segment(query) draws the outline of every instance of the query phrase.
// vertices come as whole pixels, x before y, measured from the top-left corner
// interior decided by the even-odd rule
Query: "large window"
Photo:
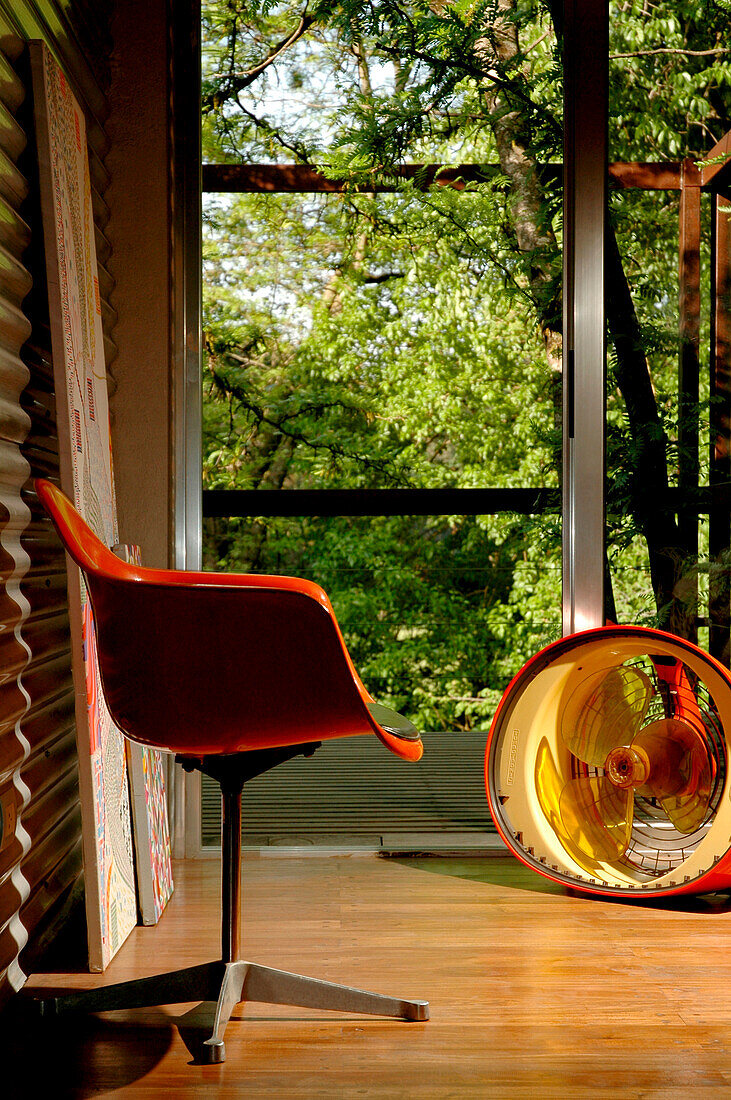
[[[331,5],[320,15],[288,5],[204,5],[204,464],[205,562],[217,568],[291,572],[311,577],[328,588],[357,664],[373,693],[410,715],[444,745],[478,737],[512,673],[561,629],[561,377],[562,111],[555,28],[542,5],[471,7],[384,3]],[[703,447],[710,409],[718,429],[718,370],[709,388],[699,376],[703,308],[694,261],[701,252],[701,217],[689,213],[703,176],[678,156],[702,156],[729,126],[726,60],[714,53],[714,20],[680,20],[673,4],[616,6],[611,25],[610,224],[607,249],[608,385],[606,615],[614,619],[665,625],[715,646],[712,619],[724,609],[704,609],[706,569],[697,563],[706,546]],[[681,364],[678,372],[678,221],[681,225]],[[705,97],[714,107],[695,128],[691,116]],[[440,827],[461,827],[453,809]]]

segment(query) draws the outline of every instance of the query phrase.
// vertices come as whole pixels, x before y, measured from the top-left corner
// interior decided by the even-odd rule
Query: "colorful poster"
[[[108,546],[118,540],[112,475],[106,377],[85,118],[62,73],[44,43],[30,43],[57,410],[61,483],[83,517]],[[111,720],[100,689],[92,619],[82,578],[77,568],[69,568],[69,606],[71,619],[88,935],[90,970],[104,970],[137,922],[137,914],[131,818],[123,736]]]
[[[162,752],[128,741],[126,745],[130,779],[141,920],[144,925],[152,925],[158,922],[173,892],[171,849],[167,814],[166,791]]]
[[[162,753],[127,740],[126,747],[130,786],[140,916],[143,925],[153,925],[158,922],[173,892],[171,853]],[[124,560],[141,564],[140,548],[136,546],[114,546],[114,552]]]

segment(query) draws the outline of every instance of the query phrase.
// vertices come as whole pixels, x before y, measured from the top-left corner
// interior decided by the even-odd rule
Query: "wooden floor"
[[[53,1097],[228,1098],[435,1098],[497,1097],[716,1098],[731,1095],[731,913],[727,898],[666,903],[611,903],[568,894],[504,857],[463,859],[433,858],[387,860],[363,856],[248,857],[243,871],[246,957],[275,966],[404,997],[427,998],[431,1003],[431,1021],[413,1023],[248,1005],[237,1008],[226,1034],[227,1061],[221,1066],[194,1065],[175,1024],[183,1006],[74,1019],[73,1023],[4,1032],[2,1099],[35,1095],[34,1085],[44,1084]],[[103,977],[83,973],[34,975],[31,987],[107,983],[218,957],[218,863],[205,861],[176,865],[176,894],[158,928],[138,928]]]

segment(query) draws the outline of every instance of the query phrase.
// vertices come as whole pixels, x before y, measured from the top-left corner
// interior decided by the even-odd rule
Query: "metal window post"
[[[200,0],[168,0],[170,108],[170,197],[171,361],[170,390],[172,499],[171,538],[173,567],[180,569],[200,569],[202,514],[201,440],[202,403],[201,398],[201,153],[200,106],[201,57],[200,42]],[[187,777],[171,762],[168,774],[169,807],[174,856],[197,854],[200,845],[190,845],[190,828],[200,830],[200,773]]]
[[[564,318],[563,345],[563,634],[604,624],[605,498],[605,398],[606,344],[604,290],[604,246],[607,196],[608,28],[607,0],[564,0],[563,56],[564,74]]]
[[[169,1],[171,113],[170,122],[171,227],[172,359],[171,393],[173,502],[172,533],[174,567],[181,569],[200,568],[201,540],[201,240],[201,151],[200,106],[201,63],[200,40],[200,0]]]

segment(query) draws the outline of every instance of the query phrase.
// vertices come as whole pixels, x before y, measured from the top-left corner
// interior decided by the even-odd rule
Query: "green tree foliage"
[[[342,195],[219,195],[206,203],[205,291],[206,373],[204,477],[207,487],[276,488],[556,486],[560,349],[560,190],[555,176],[537,167],[561,159],[560,6],[524,0],[416,0],[302,4],[219,0],[204,4],[204,145],[208,162],[304,162],[351,184]],[[210,522],[206,550],[208,565],[308,574],[328,588],[367,685],[427,727],[467,727],[484,722],[511,673],[560,627],[559,527],[557,518],[503,516]],[[676,462],[677,202],[672,196],[615,195],[611,217],[619,246],[613,278],[618,290],[608,393],[613,527],[610,543],[619,616],[662,615],[677,576],[664,567],[678,534],[646,507],[649,494],[672,478]],[[700,158],[729,127],[728,7],[711,0],[701,3],[612,4],[612,159]],[[410,162],[499,164],[500,171],[459,190],[401,180],[391,194],[401,163]],[[640,573],[649,551],[655,606],[643,602]]]

